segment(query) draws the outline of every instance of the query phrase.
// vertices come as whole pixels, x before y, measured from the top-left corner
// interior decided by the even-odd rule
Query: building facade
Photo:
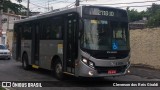
[[[16,20],[18,20],[22,17],[21,16],[13,14],[5,13],[3,13],[2,16],[2,29],[1,33],[2,35],[0,37],[0,44],[6,44],[10,50],[12,46],[13,29],[14,27],[13,28],[14,24],[15,19]]]
[[[146,17],[143,17],[143,19],[138,21],[130,22],[129,25],[129,29],[131,30],[138,29],[142,29],[146,28],[146,25],[148,21]]]

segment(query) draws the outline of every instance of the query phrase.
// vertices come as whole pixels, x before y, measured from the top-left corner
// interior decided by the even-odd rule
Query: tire
[[[64,78],[63,72],[62,69],[62,63],[58,60],[56,60],[53,66],[53,72],[55,77],[59,80],[63,80]]]
[[[24,70],[29,70],[30,69],[30,65],[28,63],[28,56],[25,52],[22,57],[22,66]]]

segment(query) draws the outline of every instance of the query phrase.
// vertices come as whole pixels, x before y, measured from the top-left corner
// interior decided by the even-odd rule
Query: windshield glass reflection
[[[82,47],[86,49],[95,50],[125,50],[129,48],[126,46],[130,46],[128,44],[128,37],[127,39],[128,33],[128,27],[127,23],[123,23],[113,22],[105,20],[93,20],[85,19],[84,22],[84,31],[83,36],[81,42]]]

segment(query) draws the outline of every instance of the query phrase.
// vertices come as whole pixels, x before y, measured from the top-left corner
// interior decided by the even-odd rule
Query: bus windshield
[[[129,48],[129,42],[128,38],[129,40],[128,29],[128,23],[126,22],[109,21],[105,20],[96,20],[84,19],[84,32],[82,36],[81,43],[82,48],[92,50],[128,50]]]

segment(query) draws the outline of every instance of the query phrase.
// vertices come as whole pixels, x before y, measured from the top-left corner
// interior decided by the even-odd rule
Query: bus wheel
[[[30,69],[30,67],[28,63],[28,56],[25,52],[25,54],[23,54],[22,59],[22,65],[23,69],[28,70]]]
[[[54,74],[57,79],[62,80],[63,78],[62,65],[60,61],[56,61],[54,65]]]

